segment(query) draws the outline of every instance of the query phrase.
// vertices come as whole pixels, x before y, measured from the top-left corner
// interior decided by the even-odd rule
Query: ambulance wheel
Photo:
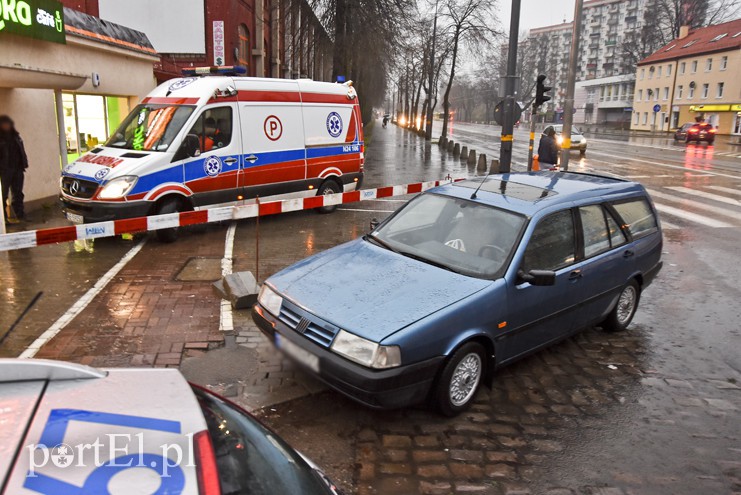
[[[317,192],[317,196],[327,195],[334,194],[342,192],[342,188],[338,183],[331,179],[328,179],[320,186]],[[330,205],[317,208],[318,213],[329,213],[333,212],[337,209],[337,205]]]
[[[156,214],[166,214],[184,211],[184,208],[181,202],[175,198],[170,198],[162,201],[159,205],[156,211]],[[161,242],[167,243],[171,243],[177,240],[180,229],[176,227],[174,228],[155,230],[157,239]]]

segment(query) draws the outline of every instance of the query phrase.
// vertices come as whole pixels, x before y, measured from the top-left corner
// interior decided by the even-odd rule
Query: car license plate
[[[85,221],[84,220],[83,216],[80,215],[67,212],[66,214],[66,218],[71,222],[77,224],[81,224]]]
[[[277,333],[275,335],[275,341],[276,347],[283,351],[283,352],[310,369],[316,373],[319,373],[319,360],[318,356],[314,355]]]
[[[706,137],[706,134],[704,133],[700,133],[700,137],[702,138]]]

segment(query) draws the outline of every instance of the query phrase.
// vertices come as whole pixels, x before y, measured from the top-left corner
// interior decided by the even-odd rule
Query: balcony
[[[637,16],[635,15],[630,15],[625,17],[625,21],[626,23],[635,22],[637,21]]]
[[[598,64],[596,63],[587,63],[586,66],[588,70],[594,70],[597,68]]]
[[[599,33],[601,32],[598,31],[590,33],[590,38],[599,38],[601,34]]]
[[[605,45],[609,47],[611,46],[615,46],[617,43],[616,39],[608,39],[605,43]]]

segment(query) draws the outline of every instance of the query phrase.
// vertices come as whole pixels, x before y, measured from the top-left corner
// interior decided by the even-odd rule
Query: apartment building
[[[629,128],[630,124],[634,96],[635,74],[624,74],[580,81],[576,83],[574,104],[576,111],[574,118],[575,123],[588,125],[593,124],[616,128]]]
[[[567,22],[559,24],[530,30],[527,42],[528,55],[530,59],[522,61],[536,67],[538,72],[547,75],[547,85],[553,87],[552,100],[548,102],[542,107],[541,111],[552,115],[554,120],[558,121],[561,117],[567,82],[572,30],[573,23]]]
[[[639,62],[636,71],[636,86],[631,125],[631,129],[649,131],[667,131],[675,129],[687,122],[704,121],[716,126],[719,134],[741,135],[741,22],[737,20],[691,31],[686,26],[681,29],[680,36]]]

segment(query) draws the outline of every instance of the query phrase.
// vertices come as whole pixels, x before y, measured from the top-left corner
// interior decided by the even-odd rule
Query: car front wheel
[[[470,342],[460,347],[447,361],[441,373],[434,390],[433,399],[441,414],[452,417],[469,408],[484,378],[486,352],[483,346],[475,342]]]
[[[637,309],[640,298],[640,288],[638,284],[635,280],[630,280],[622,289],[618,298],[616,305],[601,325],[604,330],[609,332],[613,332],[625,330],[631,322]]]

